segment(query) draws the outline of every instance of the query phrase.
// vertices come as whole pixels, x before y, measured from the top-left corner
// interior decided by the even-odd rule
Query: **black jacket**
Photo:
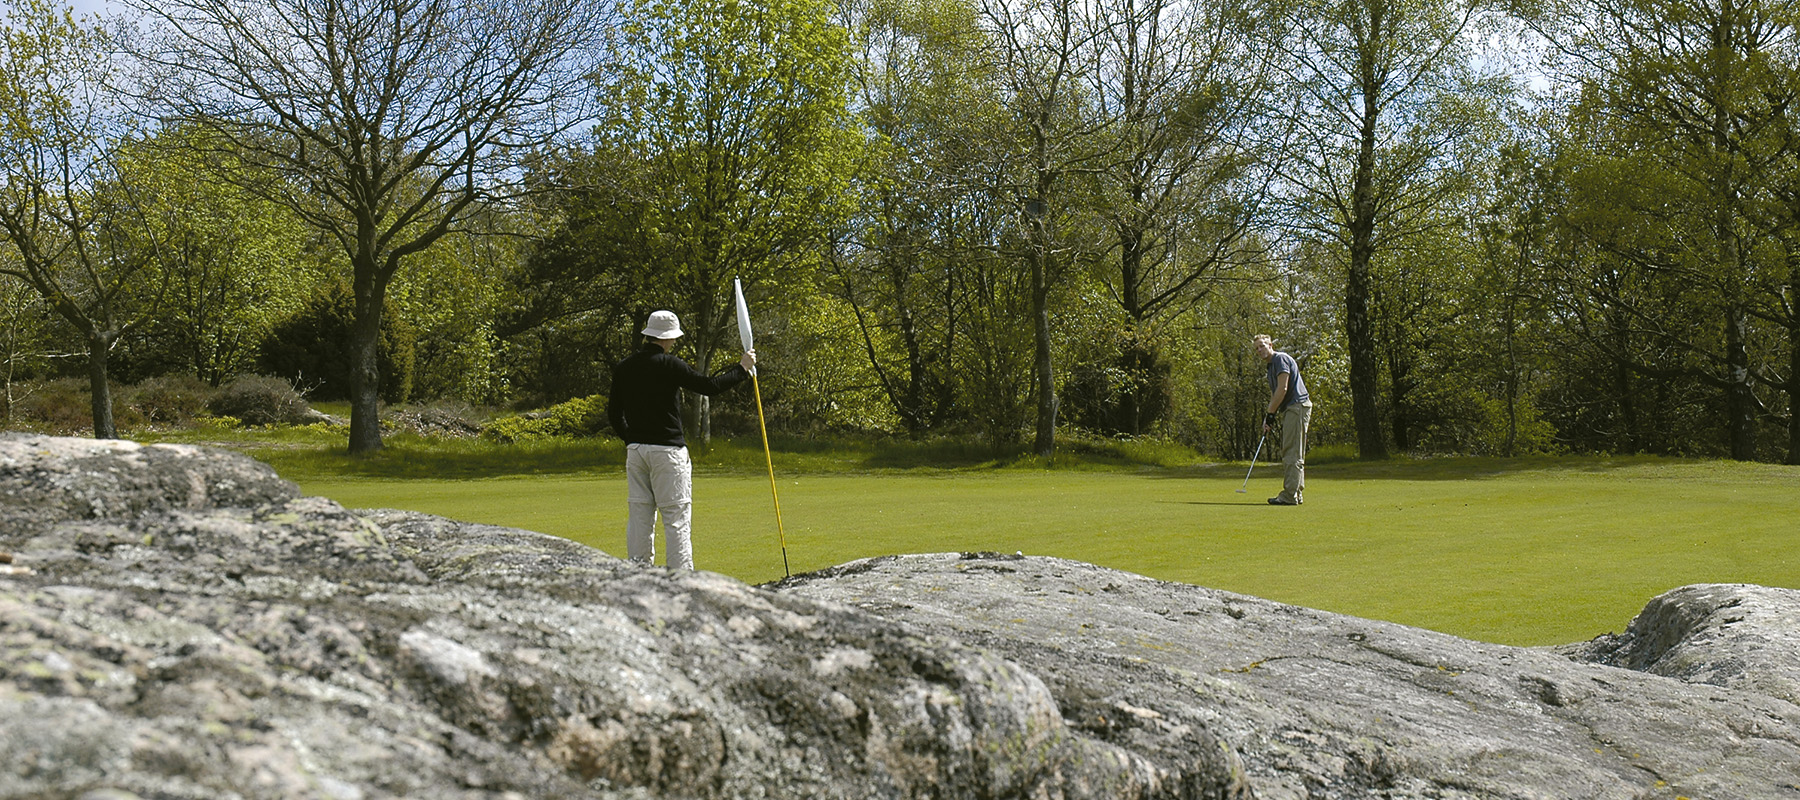
[[[618,364],[614,371],[612,389],[608,404],[608,417],[615,433],[627,443],[685,446],[678,404],[679,389],[683,388],[707,396],[717,395],[749,379],[751,375],[738,363],[710,378],[697,371],[681,358],[666,352],[656,342],[645,342],[639,350]]]

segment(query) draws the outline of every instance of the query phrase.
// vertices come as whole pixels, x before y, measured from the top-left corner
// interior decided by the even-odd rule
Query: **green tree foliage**
[[[628,184],[642,194],[622,196],[597,223],[600,230],[636,244],[630,255],[651,278],[636,297],[642,311],[663,306],[680,312],[698,368],[711,370],[714,353],[732,339],[732,279],[741,278],[747,291],[763,297],[798,296],[808,291],[834,230],[851,212],[850,181],[859,160],[862,137],[848,108],[849,52],[846,31],[831,20],[833,6],[820,0],[640,0],[629,7],[624,61],[597,77],[603,108],[595,148],[645,178]],[[701,442],[709,435],[708,404],[703,397],[690,404]]]
[[[1103,431],[1138,434],[1167,411],[1164,327],[1233,272],[1252,248],[1272,173],[1268,168],[1281,125],[1265,125],[1263,102],[1273,94],[1271,55],[1277,52],[1282,20],[1273,5],[1227,0],[1194,3],[1163,0],[1124,0],[1100,6],[1108,22],[1094,43],[1099,66],[1092,75],[1093,93],[1105,120],[1109,151],[1099,170],[1102,209],[1113,242],[1100,275],[1125,321],[1109,373],[1116,389]]]
[[[297,313],[275,324],[258,346],[260,371],[290,382],[315,400],[340,400],[353,398],[356,388],[354,370],[356,300],[348,286],[335,281],[324,284]],[[404,314],[388,314],[383,317],[377,358],[381,373],[381,401],[400,404],[410,398],[415,374],[417,332]]]
[[[1800,56],[1794,4],[1739,0],[1597,0],[1561,8],[1551,32],[1570,56],[1571,86],[1580,88],[1570,145],[1580,149],[1569,220],[1596,251],[1574,271],[1572,316],[1586,334],[1583,341],[1599,357],[1618,362],[1636,374],[1618,381],[1689,382],[1719,392],[1713,425],[1724,431],[1731,457],[1748,460],[1758,457],[1758,421],[1769,404],[1759,389],[1774,384],[1786,331],[1760,320],[1752,309],[1778,305],[1791,271],[1778,239],[1758,236],[1759,210],[1778,202],[1774,191],[1789,157],[1789,108],[1800,95],[1791,64]],[[1685,387],[1658,386],[1660,396],[1686,396]]]
[[[74,19],[68,11],[45,0],[20,0],[7,6],[0,36],[0,177],[0,231],[16,256],[0,260],[0,272],[29,285],[78,336],[87,354],[94,434],[98,438],[116,437],[109,383],[109,357],[115,344],[149,319],[163,289],[149,260],[133,240],[144,228],[137,187],[118,169],[113,148],[130,133],[130,121],[108,85],[116,69],[107,35],[99,25]]]
[[[278,320],[294,315],[322,278],[322,267],[308,250],[303,223],[285,208],[219,178],[221,171],[237,168],[217,164],[235,157],[225,151],[184,140],[202,133],[173,128],[150,138],[128,142],[118,156],[119,168],[138,189],[144,230],[135,245],[168,287],[159,313],[125,351],[130,379],[173,372],[192,374],[215,387],[253,368],[258,346]]]
[[[1321,0],[1296,4],[1292,36],[1283,63],[1294,98],[1295,147],[1283,169],[1287,184],[1300,190],[1287,221],[1340,249],[1345,280],[1342,307],[1358,447],[1365,457],[1380,457],[1388,451],[1381,427],[1378,263],[1381,255],[1403,247],[1443,218],[1436,212],[1452,199],[1461,178],[1455,144],[1489,118],[1485,107],[1506,84],[1475,72],[1472,51],[1477,25],[1493,8],[1485,0]]]
[[[857,100],[872,139],[861,180],[860,211],[838,243],[821,289],[839,298],[855,320],[852,348],[865,356],[868,379],[901,429],[915,437],[942,426],[971,423],[966,401],[957,393],[976,345],[988,340],[972,336],[967,308],[981,296],[962,290],[975,273],[978,261],[991,258],[1007,199],[993,180],[992,145],[1006,135],[1002,92],[989,61],[990,40],[977,27],[975,9],[961,0],[895,0],[862,6],[850,23],[858,49]]]
[[[581,0],[557,0],[528,4],[493,0],[127,0],[153,27],[130,45],[148,69],[146,92],[167,114],[206,132],[205,141],[230,147],[255,171],[237,178],[295,212],[339,249],[354,299],[350,452],[364,452],[381,447],[379,342],[389,288],[404,264],[468,224],[491,199],[512,194],[521,155],[554,140],[582,118],[577,106],[594,47],[610,33],[612,5]]]
[[[1105,157],[1103,112],[1085,86],[1094,78],[1096,41],[1105,31],[1100,15],[1085,14],[1089,7],[1078,0],[982,0],[980,24],[996,44],[996,68],[1006,95],[1011,134],[1000,140],[996,154],[1003,187],[1011,191],[1021,237],[1004,245],[1024,264],[1033,336],[1032,383],[1035,408],[1033,451],[1046,458],[1054,453],[1058,395],[1051,299],[1065,277],[1098,248],[1093,203],[1080,200],[1092,192],[1092,181],[1074,182],[1075,177],[1100,169]]]
[[[1548,151],[1523,136],[1501,146],[1480,196],[1481,205],[1474,219],[1475,262],[1481,266],[1471,287],[1476,304],[1471,318],[1459,327],[1465,350],[1476,357],[1465,366],[1487,390],[1481,400],[1493,423],[1485,439],[1488,452],[1509,456],[1556,449],[1559,432],[1544,399],[1557,364],[1551,295],[1544,291],[1557,242],[1555,217],[1564,199],[1562,180]]]
[[[530,217],[491,206],[470,218],[469,231],[446,238],[440,245],[415,256],[407,271],[398,278],[391,295],[389,314],[413,332],[415,360],[411,398],[452,399],[484,405],[508,399],[508,379],[496,326],[507,297],[508,279],[519,272],[534,226]],[[395,326],[384,320],[383,342],[390,354],[397,341]]]
[[[4,362],[0,369],[0,424],[11,424],[13,406],[25,389],[19,382],[47,375],[49,358],[54,352],[50,316],[39,293],[31,285],[12,276],[0,266],[0,357]],[[0,250],[0,259],[17,258],[10,250]]]
[[[548,230],[534,241],[506,277],[505,288],[496,299],[495,336],[501,350],[505,384],[521,402],[538,407],[605,391],[611,365],[629,352],[650,309],[654,292],[668,292],[654,280],[663,262],[655,256],[653,176],[648,166],[629,153],[597,146],[592,150],[546,153],[536,161],[530,181],[539,190],[532,208]]]

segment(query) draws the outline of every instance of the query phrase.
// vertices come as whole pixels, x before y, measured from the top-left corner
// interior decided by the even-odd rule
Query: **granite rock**
[[[1800,799],[1800,709],[1795,706],[1797,592],[1753,586],[1689,586],[1654,599],[1624,633],[1562,648],[1508,648],[1056,559],[988,554],[933,554],[869,559],[755,588],[717,574],[638,567],[561,538],[398,511],[352,511],[300,491],[254,459],[209,449],[0,434],[0,798],[748,798],[1413,798]]]
[[[990,554],[932,554],[877,558],[788,579],[779,591],[858,607],[933,635],[992,650],[1043,678],[1068,725],[1091,736],[1169,763],[1198,754],[1212,745],[1191,735],[1202,730],[1234,747],[1254,795],[1265,800],[1312,798],[1542,798],[1645,800],[1652,798],[1800,799],[1800,709],[1792,700],[1798,592],[1757,587],[1689,587],[1653,600],[1645,615],[1683,621],[1632,625],[1644,631],[1613,642],[1559,649],[1495,645],[1051,558]]]
[[[0,435],[0,545],[15,571],[0,575],[0,797],[287,798],[961,798],[1244,797],[1240,766],[1217,741],[1204,757],[1172,765],[1084,733],[1066,724],[1043,680],[1014,662],[853,608],[755,588],[719,575],[637,567],[561,538],[401,512],[354,513],[299,491],[253,459],[205,449]]]

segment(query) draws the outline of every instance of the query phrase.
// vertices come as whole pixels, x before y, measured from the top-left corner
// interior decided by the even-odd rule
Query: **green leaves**
[[[596,135],[600,150],[636,155],[648,173],[630,198],[645,214],[635,225],[647,249],[642,253],[667,280],[666,296],[645,301],[675,306],[694,316],[703,362],[723,336],[725,289],[734,275],[765,294],[807,284],[832,231],[851,211],[850,178],[859,161],[862,138],[848,107],[849,54],[847,33],[831,21],[832,4],[811,0],[741,3],[733,0],[638,0],[631,8],[625,61],[614,71],[596,77],[604,109]]]

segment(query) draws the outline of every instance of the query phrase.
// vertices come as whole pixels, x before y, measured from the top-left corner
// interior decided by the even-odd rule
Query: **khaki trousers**
[[[1283,487],[1280,497],[1286,500],[1301,501],[1304,488],[1304,458],[1306,446],[1306,437],[1312,411],[1311,403],[1297,403],[1287,406],[1281,413],[1281,430],[1280,437],[1281,459],[1285,469]]]
[[[686,447],[628,444],[626,459],[626,474],[628,485],[627,547],[629,560],[652,565],[655,560],[654,530],[656,518],[661,516],[666,548],[666,566],[678,569],[693,569],[690,522],[691,516],[691,461]]]

